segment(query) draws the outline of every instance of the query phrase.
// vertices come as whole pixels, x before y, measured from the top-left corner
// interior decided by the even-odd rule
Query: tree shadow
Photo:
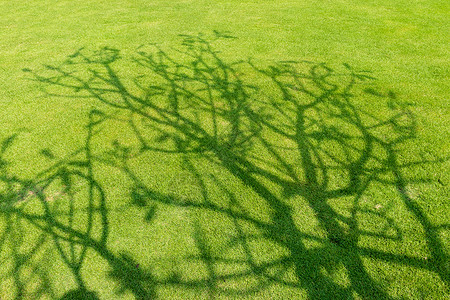
[[[152,299],[158,297],[157,288],[168,287],[206,291],[205,297],[254,295],[275,285],[303,291],[312,299],[340,298],[387,299],[395,298],[367,267],[366,259],[433,272],[448,286],[449,282],[448,255],[439,237],[440,226],[433,225],[419,204],[408,193],[407,185],[428,179],[407,180],[403,175],[408,169],[421,164],[437,164],[444,160],[403,162],[398,154],[407,140],[414,139],[416,128],[414,116],[391,91],[375,91],[367,82],[374,79],[369,72],[356,70],[347,64],[334,68],[324,63],[286,61],[269,64],[246,60],[227,63],[213,47],[213,43],[232,37],[216,32],[214,36],[183,36],[182,48],[163,50],[158,45],[142,46],[130,62],[137,74],[136,78],[122,77],[114,64],[124,60],[117,49],[106,48],[93,52],[80,49],[59,66],[48,66],[41,72],[27,70],[48,95],[55,97],[92,98],[100,103],[90,113],[86,143],[73,157],[57,163],[31,184],[42,209],[42,214],[34,214],[14,205],[9,205],[6,211],[31,223],[52,239],[64,262],[70,269],[82,293],[88,291],[80,272],[88,248],[100,254],[112,267],[111,276],[120,283],[122,292],[129,290],[139,299]],[[133,182],[129,203],[146,211],[144,221],[151,227],[161,207],[191,211],[195,252],[182,258],[185,263],[202,264],[205,275],[201,278],[189,277],[190,269],[165,275],[135,267],[137,263],[130,255],[113,253],[107,246],[108,228],[106,201],[101,185],[94,177],[94,161],[119,169]],[[138,174],[143,167],[129,162],[155,154],[180,156],[184,172],[172,181],[168,190],[157,190]],[[382,243],[403,243],[402,221],[395,218],[397,207],[404,207],[423,231],[429,254],[428,258],[395,253],[378,246]],[[108,152],[95,152],[91,145],[97,128],[106,124],[128,128],[137,142],[131,149],[119,140],[113,142]],[[64,222],[46,200],[45,193],[55,181],[66,193]],[[85,182],[86,198],[82,201],[70,195],[72,177]],[[77,210],[72,205],[85,202],[84,228],[77,228],[73,222]],[[382,189],[398,195],[381,203],[371,203],[371,196]],[[372,111],[361,99],[374,101]],[[4,174],[4,183],[13,182]]]

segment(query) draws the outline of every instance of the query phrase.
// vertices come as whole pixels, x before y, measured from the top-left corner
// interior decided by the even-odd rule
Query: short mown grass
[[[145,1],[141,0],[89,1],[0,1],[0,108],[2,112],[0,171],[0,299],[235,299],[446,299],[449,295],[450,274],[449,136],[449,5],[444,1]]]

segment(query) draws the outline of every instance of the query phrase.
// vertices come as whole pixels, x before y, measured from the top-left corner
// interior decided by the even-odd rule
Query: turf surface
[[[0,102],[2,113],[0,183],[0,299],[84,299],[221,298],[284,299],[370,298],[446,299],[449,294],[449,141],[449,50],[449,5],[444,1],[254,1],[45,1],[0,1]]]

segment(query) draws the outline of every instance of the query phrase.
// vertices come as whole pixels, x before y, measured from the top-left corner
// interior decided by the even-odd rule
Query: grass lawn
[[[441,0],[417,1],[236,1],[52,0],[0,1],[0,104],[2,125],[0,135],[0,299],[424,299],[446,299],[450,296],[449,93],[450,4]]]

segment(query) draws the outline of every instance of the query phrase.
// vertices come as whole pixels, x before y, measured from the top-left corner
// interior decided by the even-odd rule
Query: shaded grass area
[[[0,0],[0,94],[2,154],[1,166],[0,299],[56,299],[72,290],[73,297],[93,291],[102,299],[165,298],[308,298],[348,297],[377,298],[444,298],[448,295],[449,212],[449,129],[448,84],[449,4],[444,1],[248,1],[158,1],[136,0],[93,1],[53,0],[23,2]],[[196,34],[214,30],[234,32],[240,39],[218,39]],[[101,51],[83,50],[65,62],[67,54],[83,46]],[[185,48],[179,45],[178,33],[185,33]],[[157,40],[159,47],[135,47]],[[42,65],[50,64],[55,68],[43,70]],[[286,62],[300,58],[310,62]]]
[[[339,298],[387,299],[406,298],[446,298],[449,281],[448,246],[444,242],[449,229],[445,212],[443,222],[430,219],[414,189],[415,185],[433,182],[428,174],[413,171],[419,168],[440,168],[447,158],[418,159],[408,153],[407,145],[417,139],[417,120],[408,105],[391,90],[383,90],[373,85],[374,75],[346,64],[334,65],[305,61],[285,61],[225,60],[214,46],[233,39],[229,35],[217,32],[212,35],[183,35],[181,45],[174,50],[154,45],[139,48],[131,57],[107,46],[95,52],[81,49],[62,62],[38,70],[24,69],[28,77],[38,82],[48,97],[59,99],[88,99],[92,105],[83,128],[85,138],[72,155],[61,158],[50,148],[40,148],[40,154],[51,166],[31,179],[22,179],[10,166],[8,152],[14,152],[15,134],[4,140],[2,146],[2,216],[5,220],[2,238],[4,268],[1,275],[8,288],[7,296],[14,298],[57,298],[66,293],[105,298],[129,297],[138,299],[169,298]]]

